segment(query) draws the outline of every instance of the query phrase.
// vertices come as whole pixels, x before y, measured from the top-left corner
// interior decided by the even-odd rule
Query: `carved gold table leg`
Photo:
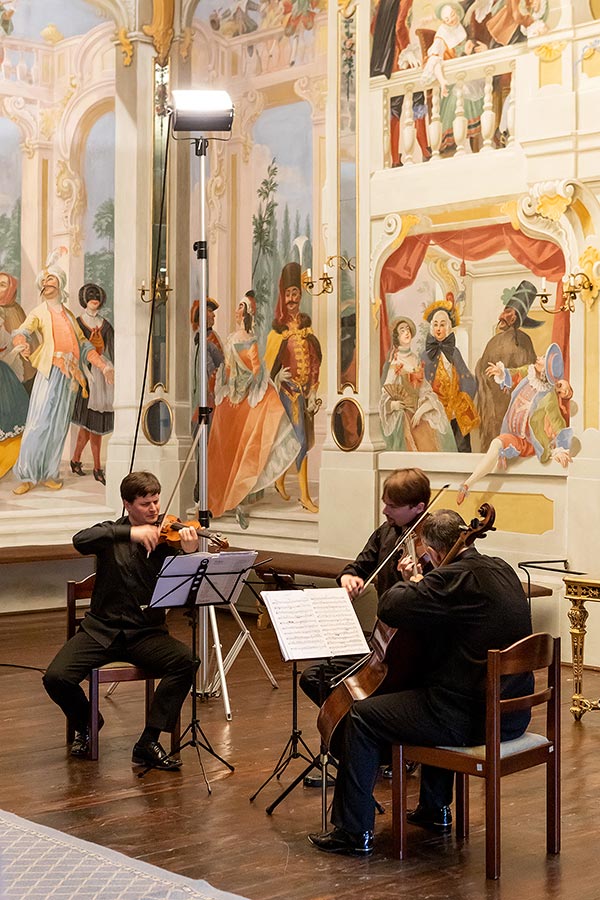
[[[568,612],[568,616],[570,623],[574,688],[570,710],[574,717],[575,721],[580,721],[585,712],[600,708],[600,700],[588,700],[583,695],[583,680],[584,646],[588,613],[584,603],[588,600],[600,601],[600,581],[590,579],[586,576],[570,576],[563,579],[566,586],[565,597],[571,601],[571,607]]]

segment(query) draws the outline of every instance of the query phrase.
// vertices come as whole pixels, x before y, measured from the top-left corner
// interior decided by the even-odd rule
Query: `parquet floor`
[[[544,776],[541,768],[503,780],[503,872],[499,883],[486,883],[484,875],[484,842],[480,784],[471,786],[472,833],[468,842],[457,842],[454,837],[433,837],[415,828],[410,835],[410,859],[401,863],[391,858],[390,786],[382,780],[376,795],[387,811],[378,818],[376,852],[369,860],[329,857],[308,845],[306,833],[321,828],[320,792],[298,787],[268,816],[264,809],[303,768],[304,760],[293,760],[279,783],[272,781],[252,804],[248,799],[276,765],[291,730],[291,666],[282,662],[272,630],[258,632],[249,620],[255,639],[281,686],[274,691],[247,644],[227,675],[234,719],[227,723],[219,698],[199,705],[202,728],[217,752],[236,766],[232,774],[203,751],[202,758],[213,789],[209,797],[194,749],[185,749],[182,773],[150,773],[140,780],[130,766],[131,747],[143,725],[143,686],[120,684],[113,698],[101,700],[106,723],[101,735],[100,760],[96,763],[71,759],[64,743],[64,717],[45,696],[37,670],[0,667],[0,807],[19,815],[179,873],[256,900],[347,900],[386,900],[403,896],[424,900],[480,900],[484,898],[543,900],[599,900],[600,884],[596,868],[600,775],[600,714],[589,713],[576,725],[568,710],[572,688],[569,668],[563,669],[563,851],[559,857],[545,857]],[[0,662],[44,667],[64,640],[64,613],[19,614],[0,618]],[[299,723],[308,744],[317,750],[314,707],[302,696],[299,703]],[[217,616],[225,649],[237,635],[234,620],[225,612]],[[600,672],[585,674],[586,696],[600,694]],[[188,625],[174,615],[170,629],[187,641]],[[415,777],[410,791],[416,796],[418,782]]]

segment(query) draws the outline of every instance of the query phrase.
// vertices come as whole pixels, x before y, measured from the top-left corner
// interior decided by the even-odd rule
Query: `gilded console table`
[[[571,603],[571,607],[568,612],[570,627],[572,651],[572,663],[574,682],[574,691],[570,710],[576,721],[580,721],[586,711],[600,709],[600,700],[587,700],[582,693],[583,683],[584,643],[586,631],[586,622],[589,614],[585,606],[586,601],[600,601],[600,579],[591,578],[585,575],[569,575],[563,578],[566,587],[565,596]]]

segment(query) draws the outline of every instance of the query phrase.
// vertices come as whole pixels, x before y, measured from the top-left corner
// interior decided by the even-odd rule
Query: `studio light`
[[[230,132],[232,127],[234,115],[234,108],[231,98],[227,92],[222,90],[174,90],[172,94],[173,99],[172,126],[174,132]]]

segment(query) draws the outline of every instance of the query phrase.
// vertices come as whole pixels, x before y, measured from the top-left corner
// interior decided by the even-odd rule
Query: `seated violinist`
[[[89,610],[78,631],[64,646],[50,664],[43,678],[44,686],[51,699],[59,705],[76,732],[70,754],[75,757],[88,756],[90,740],[89,722],[90,704],[80,684],[93,669],[114,661],[128,662],[146,669],[161,680],[156,690],[145,728],[133,749],[132,761],[136,765],[167,770],[179,769],[181,762],[168,757],[159,741],[160,731],[170,732],[175,727],[183,701],[190,691],[197,666],[187,646],[170,635],[166,627],[164,609],[147,609],[157,577],[165,557],[180,552],[160,540],[161,530],[158,524],[161,486],[157,478],[149,472],[132,472],[124,478],[120,487],[121,496],[127,515],[114,522],[106,521],[78,532],[73,539],[74,546],[82,555],[95,554],[97,559],[96,577]],[[182,552],[191,553],[198,549],[198,534],[194,528],[184,527],[179,532]]]
[[[375,530],[354,562],[347,565],[337,578],[338,584],[346,589],[351,599],[355,599],[360,595],[365,583],[390,554],[398,542],[429,505],[431,492],[429,478],[420,468],[408,468],[393,471],[385,480],[382,493],[383,511],[386,521]],[[313,665],[303,671],[299,683],[301,688],[314,703],[320,706],[331,689],[331,679],[341,674],[360,658],[344,656],[329,662]],[[379,597],[402,577],[397,568],[402,551],[392,555],[377,576],[377,591]],[[323,673],[323,690],[321,686],[321,673]]]
[[[410,631],[421,637],[424,650],[421,687],[356,700],[339,728],[343,730],[342,746],[332,808],[332,832],[308,835],[311,843],[325,852],[366,855],[373,851],[374,804],[373,790],[382,753],[393,741],[425,745],[478,745],[485,740],[485,695],[487,650],[502,649],[532,633],[528,603],[515,571],[502,559],[480,555],[474,546],[463,546],[465,523],[456,511],[438,510],[425,520],[421,536],[435,569],[424,575],[415,572],[412,560],[405,556],[400,563],[403,579],[380,597],[378,615],[385,624]],[[453,772],[422,765],[419,806],[407,816],[410,823],[442,833],[450,831]],[[508,714],[502,719],[502,740],[516,738],[526,730],[530,710]],[[503,686],[504,698],[532,691],[533,675],[508,676]]]

